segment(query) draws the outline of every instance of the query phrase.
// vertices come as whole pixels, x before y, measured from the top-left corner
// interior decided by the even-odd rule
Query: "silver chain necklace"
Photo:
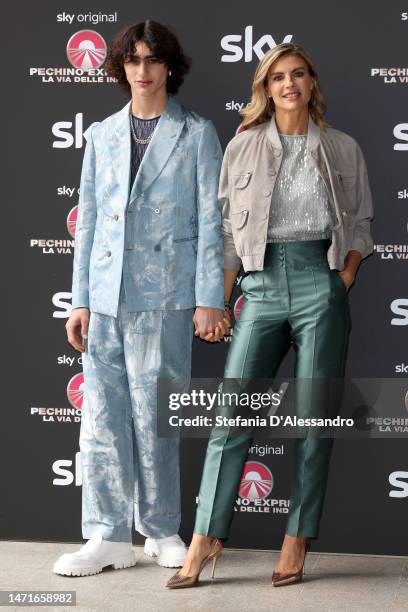
[[[136,143],[144,145],[149,144],[153,136],[153,134],[157,124],[156,124],[151,133],[146,139],[142,139],[137,137],[132,118],[132,116],[130,116],[130,123],[132,135],[133,138]]]

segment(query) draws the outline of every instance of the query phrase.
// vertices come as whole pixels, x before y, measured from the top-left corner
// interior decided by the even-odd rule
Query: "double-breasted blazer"
[[[185,309],[197,306],[205,306],[223,309],[223,248],[220,205],[217,194],[222,150],[213,124],[186,108],[173,98],[169,98],[140,166],[133,185],[129,185],[131,155],[130,104],[101,122],[92,124],[85,133],[87,142],[83,162],[75,243],[72,298],[73,307],[88,307],[92,311],[116,317],[122,278],[125,285],[127,304],[130,311]]]

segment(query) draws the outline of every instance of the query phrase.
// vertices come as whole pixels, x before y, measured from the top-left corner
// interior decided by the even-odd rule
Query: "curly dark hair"
[[[134,54],[135,44],[142,41],[146,44],[154,55],[165,63],[171,74],[167,79],[167,94],[176,94],[191,66],[191,59],[185,55],[177,38],[166,26],[152,20],[147,20],[130,26],[118,34],[109,46],[105,68],[109,75],[117,79],[118,83],[128,94],[132,91],[127,80],[123,65],[126,60]]]

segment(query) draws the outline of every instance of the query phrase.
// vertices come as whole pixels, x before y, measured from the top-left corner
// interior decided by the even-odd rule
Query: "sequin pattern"
[[[314,240],[330,238],[333,219],[328,193],[324,182],[307,150],[307,135],[280,135],[283,157],[273,192],[268,227],[268,242],[279,242],[305,240]]]

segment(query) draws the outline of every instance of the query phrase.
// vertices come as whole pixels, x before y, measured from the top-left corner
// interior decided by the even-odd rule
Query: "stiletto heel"
[[[219,554],[218,554],[214,556],[212,564],[211,579],[213,579],[215,575],[215,571],[216,565],[218,558]]]
[[[311,539],[307,537],[305,545],[305,551],[302,566],[298,572],[292,573],[287,573],[273,572],[272,578],[272,582],[274,587],[281,586],[298,583],[302,581],[303,576],[306,572],[304,570],[304,566],[307,553],[310,549],[311,545]]]
[[[201,561],[198,573],[192,576],[184,576],[180,575],[179,571],[170,578],[166,584],[166,587],[171,588],[185,588],[197,586],[199,579],[201,573],[207,563],[212,559],[212,565],[211,578],[214,579],[216,565],[218,558],[223,550],[223,544],[219,539],[215,539],[211,544],[209,554]]]

